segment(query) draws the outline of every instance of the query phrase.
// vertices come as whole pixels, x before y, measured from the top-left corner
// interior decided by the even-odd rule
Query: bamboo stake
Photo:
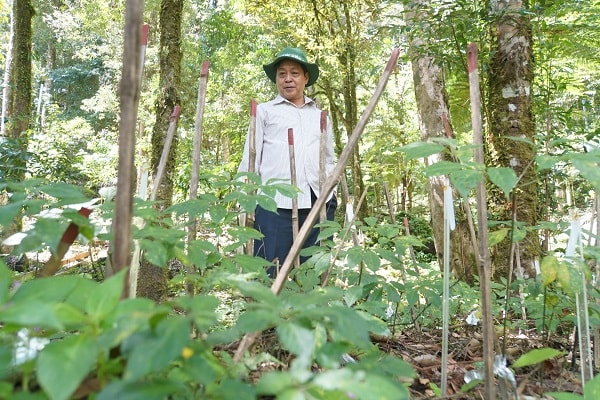
[[[177,127],[177,123],[179,118],[180,112],[180,106],[176,105],[172,113],[163,148],[160,161],[158,166],[156,175],[154,179],[153,185],[153,189],[150,196],[150,200],[153,201],[155,200],[165,171],[169,153],[171,148],[171,144]]]
[[[593,373],[591,355],[591,346],[590,327],[587,296],[587,280],[584,273],[579,270],[579,275],[581,279],[581,288],[576,293],[576,315],[580,361],[581,382],[583,386],[593,378]],[[579,216],[577,212],[573,212],[570,228],[570,235],[565,252],[565,256],[573,261],[573,267],[580,268],[575,260],[576,256],[576,250],[579,246],[581,250],[579,255],[582,265],[584,262],[581,238],[581,224]]]
[[[443,264],[443,278],[442,311],[443,315],[442,336],[442,354],[441,377],[441,387],[442,399],[448,395],[447,390],[448,356],[449,315],[450,287],[449,283],[450,277],[450,231],[454,229],[455,225],[455,221],[451,186],[448,180],[443,189],[444,201],[444,230],[443,245],[444,249]]]
[[[293,187],[297,187],[296,170],[295,159],[294,142],[293,129],[289,127],[288,132],[289,157],[291,184]],[[298,215],[298,204],[297,197],[292,197],[292,228],[293,242],[297,241],[298,235],[299,226]],[[300,264],[299,257],[297,253],[293,261],[296,268],[298,268]]]
[[[256,100],[252,99],[250,105],[250,114],[249,139],[249,157],[248,172],[254,173],[256,169],[256,120],[257,104]],[[249,228],[254,228],[254,212],[250,212],[246,214],[245,226]],[[250,239],[246,246],[246,254],[250,255],[254,255],[254,240]],[[248,194],[252,195],[253,191]]]
[[[202,64],[199,83],[196,108],[194,136],[193,141],[189,199],[193,200],[197,198],[197,194],[199,181],[199,175],[201,160],[201,153],[203,129],[203,123],[204,109],[206,101],[206,91],[208,82],[209,68],[210,62],[205,60]],[[197,218],[194,217],[189,219],[188,223],[187,244],[196,239],[197,227]],[[194,295],[194,286],[189,278],[195,271],[194,265],[187,265],[186,268],[188,279],[186,286],[186,290],[189,295]]]
[[[145,23],[142,27],[141,35],[140,56],[140,64],[139,68],[140,72],[139,77],[139,87],[141,91],[144,74],[144,69],[146,50],[148,41],[149,29],[149,25]]]
[[[326,154],[325,154],[327,143],[327,111],[322,111],[320,118],[320,144],[319,151],[320,149],[319,160],[319,174],[320,196],[324,196],[326,192],[323,192],[325,182],[326,174]],[[326,206],[325,208],[325,204],[320,210],[320,222],[322,223],[327,220]]]
[[[193,200],[197,198],[199,179],[199,175],[201,160],[201,153],[203,130],[203,119],[209,71],[209,61],[204,61],[202,65],[199,83],[196,108],[195,125],[195,134],[193,140],[192,157],[189,200]],[[187,241],[189,242],[195,239],[197,224],[196,218],[194,218],[189,221]]]
[[[326,157],[327,135],[327,111],[321,111],[320,120],[320,133],[319,156],[319,196],[324,196],[327,194],[323,191],[326,175]],[[324,223],[327,219],[327,212],[325,203],[320,209],[319,222]],[[328,272],[321,274],[320,281],[320,286],[326,286],[329,273]],[[322,237],[320,241],[320,246],[324,246]],[[324,229],[321,225],[320,232]]]
[[[419,269],[418,264],[414,250],[413,246],[409,244],[408,248],[414,268],[415,272],[418,276],[420,272]],[[416,314],[416,310],[414,306],[411,306],[411,315],[415,329],[418,331],[420,330],[420,325],[418,322],[418,315]],[[405,231],[406,236],[410,236],[410,229],[408,219],[407,217],[404,217],[403,220]],[[425,297],[426,303],[428,298]]]
[[[337,184],[355,147],[358,142],[375,107],[384,90],[388,80],[396,65],[400,51],[396,47],[393,51],[372,97],[348,140],[347,144],[340,156],[338,162],[328,177],[324,185],[325,192],[331,191]],[[294,259],[299,252],[311,229],[318,216],[319,210],[325,203],[325,196],[320,196],[316,201],[308,215],[299,232],[297,240],[295,240],[284,262],[281,270],[272,285],[271,290],[276,294],[280,293],[289,274]],[[254,341],[248,340],[243,340],[235,353],[234,360],[239,360],[243,354],[252,343]],[[251,334],[247,334],[244,339],[251,336]]]
[[[479,248],[478,255],[478,262],[480,282],[480,297],[482,316],[483,351],[485,396],[486,399],[495,399],[494,372],[494,332],[491,302],[491,263],[488,245],[487,202],[485,187],[485,183],[482,179],[477,185],[476,189]],[[473,141],[475,146],[474,155],[475,162],[484,165],[482,127],[481,104],[478,69],[477,65],[478,61],[477,56],[478,52],[476,43],[470,43],[467,49],[468,70],[471,102],[471,116],[473,131]]]
[[[140,264],[141,249],[138,240],[133,240],[133,251],[129,273],[129,297],[134,299],[137,295],[137,286]],[[139,181],[138,194],[138,198],[145,200],[147,195],[149,169],[147,161],[142,150],[141,159],[138,169],[137,177]],[[148,40],[149,28],[149,24],[143,24],[141,32],[141,38],[139,64],[140,71],[138,84],[140,92],[143,84],[145,58]],[[144,132],[144,124],[142,120],[139,124],[138,130],[139,138],[143,138]],[[144,226],[144,222],[139,218],[133,218],[133,223],[140,228]]]
[[[133,199],[135,178],[134,173],[135,133],[140,92],[139,83],[139,49],[141,40],[140,29],[145,3],[141,0],[127,0],[125,12],[124,44],[122,70],[120,86],[120,109],[118,179],[115,200],[115,213],[112,226],[114,236],[111,245],[112,249],[110,261],[113,272],[116,273],[129,266],[131,254]],[[124,282],[123,297],[128,297],[128,282]]]
[[[600,247],[600,243],[599,239],[600,235],[600,200],[599,191],[595,189],[594,202],[595,228],[595,233],[594,242],[593,246]],[[594,340],[593,353],[594,367],[599,369],[600,365],[600,328],[594,328]],[[597,269],[598,265],[596,265],[596,280],[595,278],[596,290],[600,285]],[[597,305],[600,301],[600,300],[596,300]],[[592,231],[594,225],[592,223]],[[591,241],[591,239],[592,235],[589,237]]]

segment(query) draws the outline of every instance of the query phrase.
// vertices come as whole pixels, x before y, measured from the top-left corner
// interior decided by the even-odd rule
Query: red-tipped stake
[[[69,225],[63,235],[57,247],[56,254],[52,254],[48,260],[37,274],[38,277],[48,277],[53,275],[57,272],[61,265],[61,260],[75,240],[79,233],[79,226],[72,222]],[[91,214],[92,210],[91,208],[82,207],[79,211],[79,214],[87,218]]]
[[[141,90],[144,73],[145,58],[148,40],[149,32],[149,25],[145,23],[142,27],[141,32],[140,58],[139,73],[139,86]]]

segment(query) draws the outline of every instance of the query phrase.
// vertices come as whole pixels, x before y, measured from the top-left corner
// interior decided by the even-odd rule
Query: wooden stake
[[[291,184],[293,187],[297,187],[296,170],[295,160],[294,143],[293,129],[289,127],[288,132],[289,157]],[[299,226],[298,215],[298,204],[297,197],[292,197],[292,226],[293,242],[297,241],[298,235]],[[298,268],[300,264],[299,256],[297,253],[293,261],[296,268]]]
[[[192,152],[192,159],[190,181],[190,188],[189,199],[193,200],[197,198],[197,194],[199,182],[199,175],[201,160],[201,153],[203,130],[203,121],[204,109],[206,101],[206,92],[208,81],[209,69],[210,61],[204,61],[202,65],[199,82],[196,109],[194,134]],[[187,241],[188,245],[192,241],[196,239],[197,227],[197,219],[195,218],[189,218],[188,225]],[[194,287],[191,281],[188,281],[186,288],[188,294],[193,295],[194,291]],[[186,269],[188,277],[195,272],[195,267],[187,264]]]
[[[62,237],[57,247],[56,254],[52,254],[49,259],[44,265],[37,275],[39,277],[48,277],[54,275],[58,270],[62,264],[61,261],[64,256],[79,234],[79,227],[75,223],[71,222]],[[92,210],[91,208],[81,207],[78,213],[87,218],[91,214]]]
[[[139,87],[139,53],[141,40],[140,29],[144,8],[144,0],[127,0],[125,12],[124,45],[121,80],[119,89],[120,95],[119,153],[117,189],[115,199],[115,214],[113,219],[112,230],[114,235],[111,243],[112,251],[109,257],[112,271],[116,273],[129,266],[131,254],[133,199],[135,182],[134,171],[135,135],[140,92]],[[128,297],[128,282],[124,282],[123,297]]]
[[[327,192],[324,192],[324,187],[326,175],[326,163],[327,133],[327,111],[322,111],[320,118],[320,134],[319,157],[319,196],[326,196]],[[319,222],[324,223],[327,219],[327,212],[325,202],[320,211]],[[328,272],[321,274],[320,281],[320,286],[326,286],[329,273]],[[320,246],[323,246],[323,238],[320,241]],[[319,232],[323,232],[323,227],[321,227]]]
[[[254,173],[256,169],[255,162],[256,164],[256,120],[257,104],[256,100],[252,99],[250,105],[250,114],[249,139],[249,157],[248,172]],[[245,226],[249,228],[254,228],[254,212],[247,212],[246,215]],[[250,255],[254,255],[254,240],[250,239],[246,245],[246,254]],[[248,194],[252,195],[253,191]]]
[[[180,112],[180,106],[176,105],[172,113],[163,148],[160,161],[158,166],[156,175],[154,179],[153,185],[153,189],[151,193],[150,200],[153,201],[155,200],[165,171],[169,153],[170,151],[172,141],[177,127],[177,123],[179,118]]]
[[[476,187],[478,234],[478,258],[480,289],[480,302],[482,317],[483,350],[485,395],[485,399],[495,399],[494,370],[494,329],[491,302],[491,262],[488,243],[487,202],[484,180],[480,180]],[[479,79],[477,63],[478,63],[478,52],[476,43],[470,43],[467,49],[468,70],[471,106],[471,117],[473,132],[473,142],[475,146],[474,155],[475,162],[484,165],[481,106]]]

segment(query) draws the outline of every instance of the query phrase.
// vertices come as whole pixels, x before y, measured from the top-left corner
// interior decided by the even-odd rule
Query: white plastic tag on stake
[[[570,233],[569,238],[566,249],[565,254],[566,257],[574,257],[576,249],[579,243],[581,232],[581,223],[579,219],[579,216],[577,212],[572,212],[572,218],[570,228]]]
[[[452,189],[448,181],[444,186],[444,216],[448,221],[450,230],[455,230],[455,218],[453,200]]]

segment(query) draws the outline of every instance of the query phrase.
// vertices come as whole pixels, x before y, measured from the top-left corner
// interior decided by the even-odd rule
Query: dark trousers
[[[264,237],[254,241],[254,255],[259,256],[278,265],[283,265],[293,243],[292,214],[292,210],[279,208],[277,209],[277,213],[270,212],[258,206],[255,212],[254,228],[264,234]],[[326,203],[327,219],[333,221],[337,203],[336,196],[335,195]],[[319,233],[319,229],[313,227],[310,232],[303,246],[305,248],[315,245]],[[298,209],[298,224],[300,229],[304,223],[311,209]],[[275,266],[267,270],[268,275],[273,279],[276,275]],[[316,197],[311,190],[312,204],[316,201]],[[307,257],[300,257],[300,263],[306,261]]]

